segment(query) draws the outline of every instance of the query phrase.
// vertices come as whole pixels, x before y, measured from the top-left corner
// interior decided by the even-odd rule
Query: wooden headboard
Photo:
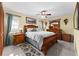
[[[36,25],[24,25],[24,33],[28,31],[26,30],[29,28],[38,28],[38,26]]]
[[[56,21],[52,21],[49,26],[49,30],[48,28],[47,31],[58,33],[61,31],[60,28],[60,21],[58,20],[54,20]],[[27,24],[29,25],[24,25],[24,33],[28,31],[26,30],[29,28],[38,28],[38,26],[34,24]],[[53,25],[53,26],[52,27],[52,25]]]

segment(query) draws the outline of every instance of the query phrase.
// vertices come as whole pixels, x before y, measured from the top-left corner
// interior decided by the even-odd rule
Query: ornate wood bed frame
[[[55,43],[56,43],[59,38],[60,38],[59,33],[56,33],[56,31],[54,32],[57,34],[47,37],[44,38],[43,43],[41,50],[46,56],[47,53],[49,48]],[[24,32],[26,32],[28,28],[38,28],[38,26],[34,25],[24,25]],[[55,30],[55,29],[54,28],[54,30]],[[52,31],[53,31],[53,30],[52,29]]]

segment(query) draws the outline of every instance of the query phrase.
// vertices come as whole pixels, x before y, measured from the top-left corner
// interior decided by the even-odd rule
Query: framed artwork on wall
[[[36,24],[36,19],[28,17],[26,17],[26,23],[29,24]]]

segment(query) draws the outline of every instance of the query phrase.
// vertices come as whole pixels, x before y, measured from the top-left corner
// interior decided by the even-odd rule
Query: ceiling
[[[3,2],[3,3],[5,6],[6,7],[14,11],[15,11],[26,14],[26,15],[31,16],[35,16],[41,12],[43,10],[47,10],[51,13],[53,17],[56,16],[60,16],[66,14],[72,13],[74,10],[74,2]]]

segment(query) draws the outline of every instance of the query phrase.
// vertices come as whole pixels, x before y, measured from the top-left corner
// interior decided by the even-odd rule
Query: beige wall
[[[62,16],[54,17],[52,17],[54,18],[50,20],[62,19],[60,21],[60,28],[66,33],[74,35],[72,34],[74,34],[73,21],[73,13],[71,14],[67,14]],[[68,19],[68,22],[65,26],[64,20],[64,19]]]
[[[69,14],[71,15],[66,15],[62,17],[61,16],[60,27],[65,33],[73,34],[72,35],[74,34],[73,25],[73,14]],[[68,23],[66,24],[64,23],[64,19],[68,19]]]

